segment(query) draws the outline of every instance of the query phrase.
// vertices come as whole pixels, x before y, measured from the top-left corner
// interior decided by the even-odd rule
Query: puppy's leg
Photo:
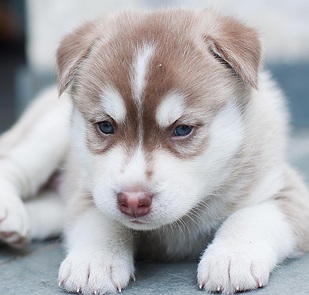
[[[4,157],[11,148],[23,140],[27,135],[31,129],[37,122],[40,116],[42,116],[57,104],[57,91],[56,87],[51,87],[46,90],[39,95],[36,99],[34,99],[26,110],[13,126],[7,131],[0,135],[0,158]]]
[[[105,294],[111,292],[121,291],[122,288],[126,287],[134,272],[133,255],[133,241],[130,232],[119,223],[112,221],[105,217],[95,208],[88,210],[78,219],[73,227],[68,231],[67,238],[68,255],[61,265],[59,272],[59,285],[68,291],[86,294]]]
[[[17,124],[12,130],[12,133],[8,132],[1,140],[3,147],[1,150],[0,167],[0,239],[5,242],[13,246],[22,246],[29,238],[29,218],[27,212],[21,199],[27,199],[34,196],[42,185],[46,182],[51,175],[63,160],[68,146],[68,135],[71,104],[69,100],[61,100],[57,101],[57,91],[54,89],[47,93],[43,93],[43,96],[38,99],[43,101],[38,103],[42,105],[46,100],[47,108],[37,107],[31,108],[27,111],[22,120],[26,125]],[[37,120],[29,120],[33,115]],[[49,103],[53,97],[55,103]],[[38,109],[41,111],[37,114]]]
[[[276,200],[265,202],[255,206],[242,209],[234,213],[225,221],[217,233],[213,242],[206,250],[202,256],[198,268],[198,283],[201,289],[211,292],[235,293],[235,292],[259,288],[265,285],[268,281],[270,273],[278,263],[294,253],[296,246],[296,239],[290,223],[288,222],[287,217],[282,211]]]
[[[30,236],[31,240],[45,240],[43,239],[58,237],[62,233],[65,221],[65,213],[64,206],[63,202],[58,194],[54,191],[49,190],[40,193],[37,198],[26,201],[25,204],[26,210],[29,216],[30,224]]]

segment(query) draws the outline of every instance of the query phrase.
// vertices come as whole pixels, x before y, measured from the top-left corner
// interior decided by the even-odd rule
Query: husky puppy
[[[192,11],[182,9],[150,12],[127,12],[87,23],[63,38],[57,53],[59,92],[63,97],[57,102],[57,91],[53,88],[44,93],[34,104],[12,130],[2,136],[1,143],[0,180],[0,233],[2,241],[13,246],[20,246],[32,238],[42,238],[58,234],[63,226],[63,212],[56,195],[61,194],[67,205],[65,236],[67,255],[59,270],[59,285],[68,291],[86,294],[100,294],[121,291],[134,276],[134,261],[136,257],[160,260],[180,260],[200,258],[197,275],[198,287],[203,290],[230,293],[258,288],[267,284],[270,272],[283,260],[309,250],[309,201],[308,192],[297,173],[287,165],[285,150],[287,131],[287,114],[282,94],[265,71],[261,71],[261,45],[256,32],[230,17],[222,16],[213,11]],[[57,186],[59,190],[42,187],[59,168],[63,162],[66,168]],[[39,194],[41,198],[30,198]]]

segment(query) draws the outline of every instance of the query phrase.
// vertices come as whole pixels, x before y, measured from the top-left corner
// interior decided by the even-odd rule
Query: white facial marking
[[[164,128],[169,126],[182,116],[185,107],[184,104],[184,98],[181,94],[173,93],[169,93],[162,101],[159,106],[158,106],[156,115],[156,119],[159,125]]]
[[[145,45],[138,49],[133,67],[134,70],[133,75],[133,83],[132,87],[133,91],[133,96],[135,100],[139,103],[141,102],[141,98],[144,88],[146,84],[146,80],[147,68],[149,64],[150,59],[154,52],[154,46],[149,44],[145,44]]]
[[[126,108],[123,99],[120,94],[116,89],[111,86],[109,86],[103,90],[101,97],[101,104],[105,113],[106,113],[110,116],[117,122],[123,122],[125,118],[126,114]]]
[[[143,134],[142,115],[143,114],[141,105],[142,97],[143,92],[147,81],[146,80],[147,68],[149,64],[150,59],[154,52],[154,46],[149,44],[145,44],[140,48],[138,49],[135,60],[133,66],[133,70],[132,89],[133,99],[135,100],[138,110],[138,125],[139,143],[142,143]]]
[[[133,156],[125,166],[124,170],[123,179],[122,179],[124,187],[129,187],[135,184],[142,183],[146,182],[146,171],[147,167],[144,152],[140,146],[135,150],[135,151]]]

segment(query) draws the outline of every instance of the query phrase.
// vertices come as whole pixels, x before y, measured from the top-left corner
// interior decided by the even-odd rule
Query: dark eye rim
[[[104,121],[97,122],[95,123],[97,131],[98,131],[100,135],[106,136],[110,136],[114,134],[115,134],[116,130],[116,126],[115,125],[112,121],[108,120],[102,120]],[[112,131],[110,132],[104,132],[100,126],[102,123],[107,124],[108,124],[112,127]]]

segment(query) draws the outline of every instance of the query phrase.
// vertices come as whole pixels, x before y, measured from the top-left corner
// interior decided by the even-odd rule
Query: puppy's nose
[[[147,192],[141,191],[135,191],[131,192],[122,192],[118,193],[117,198],[118,206],[121,212],[129,216],[134,217],[140,217],[146,215],[150,212],[150,207],[152,203],[153,195]]]

